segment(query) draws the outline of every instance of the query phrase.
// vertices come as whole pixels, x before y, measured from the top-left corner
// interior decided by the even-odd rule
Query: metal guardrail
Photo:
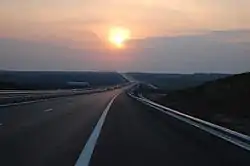
[[[222,139],[223,139],[248,151],[250,151],[250,136],[240,133],[224,127],[206,121],[180,112],[176,110],[163,106],[150,100],[146,98],[141,95],[139,97],[134,95],[130,93],[128,93],[128,95],[137,100],[149,106],[158,110],[163,113],[171,116],[182,121],[187,123],[211,134]]]
[[[79,95],[95,93],[97,93],[112,90],[117,89],[128,85],[126,84],[120,84],[118,85],[112,86],[95,89],[80,90],[76,90],[58,91],[54,91],[54,93],[48,93],[45,91],[46,93],[41,93],[41,91],[38,92],[40,93],[37,93],[19,96],[7,98],[0,98],[0,108],[2,107],[17,106],[15,105],[25,104],[43,101],[44,99],[48,99],[61,97],[65,97]]]

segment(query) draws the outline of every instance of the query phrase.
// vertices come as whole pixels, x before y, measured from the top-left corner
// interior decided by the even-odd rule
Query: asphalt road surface
[[[0,166],[73,166],[77,164],[81,164],[80,158],[87,154],[91,157],[87,165],[94,166],[164,166],[190,166],[209,166],[250,165],[250,154],[249,152],[187,124],[166,115],[131,98],[121,89],[100,93],[54,99],[50,99],[46,101],[31,104],[0,108]],[[102,120],[103,126],[97,129]],[[110,101],[118,94],[112,104]],[[93,138],[95,137],[99,138],[95,142]],[[90,151],[92,146],[93,152]],[[106,111],[106,118],[104,115]]]

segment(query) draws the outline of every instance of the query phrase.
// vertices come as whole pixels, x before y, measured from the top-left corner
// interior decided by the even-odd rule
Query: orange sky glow
[[[75,0],[38,0],[34,1],[30,0],[4,0],[0,2],[0,37],[27,38],[34,38],[43,40],[47,39],[56,38],[59,40],[72,40],[76,41],[89,40],[100,40],[107,42],[109,37],[108,34],[111,28],[115,26],[127,27],[133,34],[130,38],[142,38],[154,36],[169,36],[196,33],[212,30],[250,29],[250,11],[248,7],[250,6],[250,1],[246,0],[223,0],[219,1],[211,0],[188,0],[184,1],[180,0],[169,1],[161,0],[141,0],[137,1],[129,0],[89,0],[85,1]]]
[[[249,51],[250,35],[250,0],[173,0],[169,1],[163,0],[43,0],[0,0],[0,69],[55,70],[118,70],[125,71],[190,72],[230,72],[249,71],[250,61]]]

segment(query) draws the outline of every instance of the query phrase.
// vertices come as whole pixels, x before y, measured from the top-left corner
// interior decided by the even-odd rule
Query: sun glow
[[[123,48],[124,46],[124,42],[125,42],[130,39],[130,30],[122,27],[114,27],[110,29],[109,34],[109,40],[112,44],[118,48]]]

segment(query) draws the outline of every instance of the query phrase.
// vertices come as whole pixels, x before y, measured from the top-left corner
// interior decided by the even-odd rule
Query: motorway
[[[184,123],[174,118],[161,113],[153,108],[147,106],[128,96],[123,89],[117,89],[112,91],[61,98],[49,99],[41,102],[7,107],[0,107],[0,166],[81,166],[145,166],[160,165],[177,166],[207,166],[250,165],[250,152],[214,136],[193,126]]]

